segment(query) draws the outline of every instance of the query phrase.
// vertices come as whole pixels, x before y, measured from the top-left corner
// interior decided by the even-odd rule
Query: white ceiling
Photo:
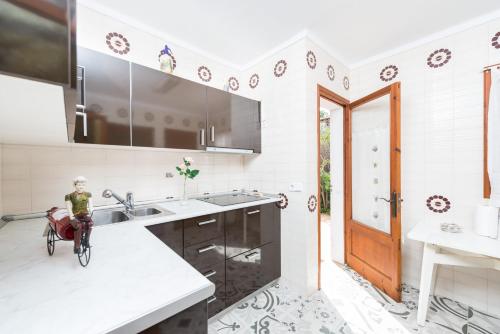
[[[428,37],[444,30],[457,30],[459,25],[471,25],[476,22],[499,15],[500,0],[293,0],[193,0],[171,1],[148,0],[134,1],[112,0],[79,0],[80,3],[127,21],[137,26],[146,27],[169,38],[174,43],[200,51],[217,59],[240,68],[245,68],[264,56],[298,36],[309,34],[347,65],[355,64],[389,51]]]

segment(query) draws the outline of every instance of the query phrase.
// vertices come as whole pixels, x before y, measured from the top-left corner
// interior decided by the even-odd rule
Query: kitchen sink
[[[130,219],[124,212],[120,211],[97,210],[93,212],[92,217],[95,226],[104,225],[122,222],[130,220]]]
[[[167,214],[174,214],[168,211],[167,212],[161,211],[153,207],[146,207],[144,208],[140,208],[133,210],[130,211],[130,214],[134,216],[139,217],[155,215],[162,213]]]

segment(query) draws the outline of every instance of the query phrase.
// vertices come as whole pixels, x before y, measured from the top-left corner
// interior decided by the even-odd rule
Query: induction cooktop
[[[265,197],[239,193],[235,194],[230,194],[210,196],[198,199],[208,203],[217,205],[222,206],[226,206],[262,200],[267,198]]]

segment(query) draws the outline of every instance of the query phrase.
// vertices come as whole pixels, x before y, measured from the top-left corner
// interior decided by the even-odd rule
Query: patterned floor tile
[[[366,334],[371,333],[404,334],[414,333],[425,334],[440,334],[444,333],[467,334],[500,334],[500,317],[489,315],[445,297],[432,296],[425,328],[416,324],[418,297],[418,289],[405,284],[402,285],[402,303],[397,303],[374,287],[357,273],[347,266],[341,266],[342,277],[328,277],[350,285],[350,289],[327,295],[323,291],[319,291],[310,296],[304,296],[286,280],[281,280],[255,296],[243,301],[228,312],[209,320],[209,334],[259,334],[263,333],[270,334],[294,333],[307,334],[311,333],[326,334]],[[341,312],[355,312],[358,318]]]

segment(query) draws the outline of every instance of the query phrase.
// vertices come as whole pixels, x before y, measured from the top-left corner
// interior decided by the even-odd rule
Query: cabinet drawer
[[[182,257],[183,255],[183,221],[176,221],[172,222],[158,224],[154,225],[146,226],[146,228],[158,238]]]
[[[226,260],[226,306],[230,306],[269,283],[280,276],[280,254],[279,245],[274,243],[270,243],[260,247],[249,251],[234,257]]]
[[[208,215],[200,217],[184,220],[184,243],[185,247],[186,247],[203,242],[209,240],[224,236],[224,224],[223,220],[224,214],[220,213],[218,214]]]
[[[208,299],[208,316],[209,318],[223,310],[225,307],[225,262],[222,262],[205,268],[199,271],[216,286],[215,292],[213,296]]]
[[[242,209],[231,211],[225,213],[226,254],[227,258],[232,257],[265,244],[273,241],[274,227],[274,203],[250,207]]]
[[[225,257],[225,252],[224,237],[221,237],[214,239],[184,248],[184,256],[185,260],[189,263],[195,268],[200,271],[205,268],[210,266],[224,261]]]

